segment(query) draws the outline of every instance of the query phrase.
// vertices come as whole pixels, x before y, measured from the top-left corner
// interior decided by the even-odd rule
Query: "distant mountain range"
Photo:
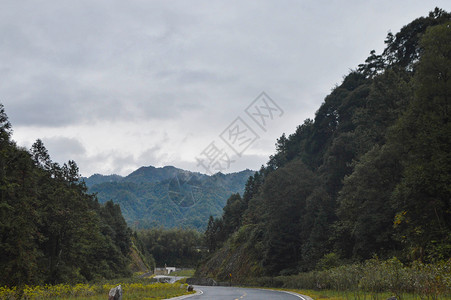
[[[124,217],[130,226],[137,228],[166,227],[189,227],[203,230],[207,226],[209,215],[220,216],[228,198],[233,193],[243,193],[245,184],[249,176],[254,174],[254,171],[246,170],[240,172],[227,174],[218,173],[212,176],[180,169],[170,166],[159,168],[149,166],[140,168],[124,177],[117,175],[104,175],[96,174],[84,179],[90,193],[96,193],[100,203],[110,200],[120,205]]]

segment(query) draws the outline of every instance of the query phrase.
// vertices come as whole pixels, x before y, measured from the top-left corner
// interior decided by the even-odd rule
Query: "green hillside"
[[[385,259],[396,257],[403,262],[434,262],[449,259],[451,255],[451,119],[451,14],[437,8],[427,16],[416,19],[395,34],[389,33],[385,41],[387,48],[378,56],[373,50],[366,61],[344,77],[343,82],[332,90],[318,110],[313,120],[308,119],[290,135],[283,134],[277,141],[277,150],[266,166],[248,180],[243,197],[235,195],[229,198],[221,218],[210,218],[205,237],[212,256],[198,270],[198,276],[212,276],[225,281],[232,272],[235,279],[266,275],[271,276],[286,275],[370,259],[374,257]]]
[[[169,227],[187,227],[199,229],[205,229],[210,215],[219,216],[230,194],[244,192],[244,186],[247,180],[255,172],[248,170],[236,173],[226,174],[219,173],[211,176],[187,171],[170,166],[160,168],[150,167],[142,167],[125,177],[93,175],[85,180],[90,192],[95,193],[101,203],[111,200],[120,205],[124,217],[130,226],[136,228]]]
[[[129,266],[129,252],[131,245],[131,232],[122,216],[120,207],[110,201],[100,205],[95,196],[87,192],[87,188],[80,178],[78,167],[73,160],[61,165],[52,161],[42,141],[38,139],[29,150],[17,146],[11,138],[12,128],[2,104],[0,104],[0,257],[0,285],[17,286],[19,291],[26,284],[52,284],[66,282],[84,282],[93,280],[117,278],[132,275]]]

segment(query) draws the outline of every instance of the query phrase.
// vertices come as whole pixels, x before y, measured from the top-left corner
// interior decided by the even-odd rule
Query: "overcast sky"
[[[13,126],[13,139],[21,146],[29,148],[36,139],[42,139],[54,161],[63,163],[70,159],[77,161],[83,177],[96,173],[125,175],[141,166],[173,166],[206,173],[205,165],[215,157],[216,169],[223,168],[225,173],[245,169],[258,169],[274,151],[275,140],[284,132],[290,134],[307,118],[312,118],[327,94],[351,70],[364,61],[372,48],[381,53],[388,31],[396,32],[415,18],[426,15],[437,6],[450,11],[449,1],[230,1],[116,1],[112,0],[62,1],[32,1],[2,0],[0,16],[0,98]],[[272,99],[253,102],[264,91]],[[260,106],[261,116],[253,115],[251,110]],[[261,127],[256,124],[264,119],[266,125]]]

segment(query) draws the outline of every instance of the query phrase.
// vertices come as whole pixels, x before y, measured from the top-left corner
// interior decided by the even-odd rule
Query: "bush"
[[[321,258],[317,264],[317,269],[320,270],[327,270],[332,268],[337,267],[340,265],[340,258],[338,254],[332,252],[332,253],[325,254],[323,258]]]
[[[366,293],[375,294],[383,292],[390,292],[400,300],[403,294],[407,293],[416,295],[422,298],[429,298],[436,299],[443,296],[447,297],[451,295],[451,260],[433,264],[424,264],[420,262],[415,262],[408,266],[404,265],[397,258],[384,261],[376,259],[372,259],[362,263],[349,265],[345,265],[321,271],[313,271],[290,276],[267,277],[253,278],[248,280],[244,284],[254,286],[294,289],[327,290],[333,290],[341,292],[354,292],[355,296],[361,293]]]

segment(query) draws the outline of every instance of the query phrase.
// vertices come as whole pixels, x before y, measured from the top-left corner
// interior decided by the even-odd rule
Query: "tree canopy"
[[[372,50],[367,60],[344,78],[343,82],[332,90],[318,110],[313,120],[308,119],[290,135],[283,134],[276,142],[276,151],[265,165],[248,180],[242,200],[238,195],[231,196],[224,210],[222,218],[210,218],[207,237],[212,255],[206,265],[214,265],[213,260],[223,258],[215,255],[213,251],[223,244],[226,250],[246,248],[249,276],[258,275],[261,270],[268,275],[282,275],[320,268],[323,261],[330,257],[343,261],[362,261],[376,256],[386,258],[395,256],[406,262],[416,260],[427,262],[450,258],[451,252],[451,129],[449,119],[451,96],[451,14],[438,8],[425,17],[418,18],[402,28],[398,34],[388,33],[385,50],[379,54]],[[251,238],[240,242],[243,234]],[[229,266],[234,263],[223,262],[221,266]]]
[[[111,278],[130,274],[128,267],[128,253],[131,245],[130,232],[122,216],[119,205],[109,202],[101,206],[94,195],[88,193],[84,182],[80,180],[79,170],[75,162],[71,161],[61,166],[52,161],[42,141],[38,139],[29,151],[19,147],[11,140],[11,127],[3,106],[0,105],[0,239],[0,270],[1,274],[0,285],[14,285],[86,281],[98,278]]]

